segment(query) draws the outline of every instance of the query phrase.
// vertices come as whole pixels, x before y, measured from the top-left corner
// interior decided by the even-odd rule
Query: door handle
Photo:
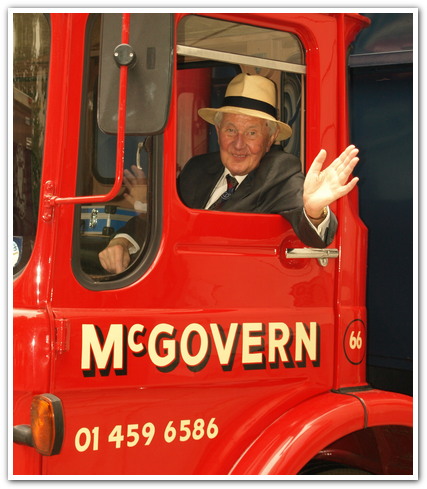
[[[311,258],[316,258],[321,266],[325,267],[328,263],[329,258],[339,258],[339,253],[338,249],[307,248],[286,248],[286,258],[292,259]]]

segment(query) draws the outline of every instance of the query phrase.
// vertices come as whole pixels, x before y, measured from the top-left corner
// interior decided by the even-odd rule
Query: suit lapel
[[[240,203],[242,199],[252,193],[254,183],[255,175],[255,171],[251,172],[248,175],[237,188],[236,190],[229,200],[223,205],[222,210],[232,210],[236,203]]]
[[[196,182],[195,188],[194,201],[197,208],[203,209],[206,205],[215,186],[224,171],[224,167],[220,159],[218,154],[213,154],[208,156],[210,156],[211,160],[207,166],[206,177],[200,181]]]
[[[244,198],[245,197],[252,192],[255,174],[255,172],[250,172],[247,176],[243,181],[237,188],[235,192],[235,195],[240,199]]]

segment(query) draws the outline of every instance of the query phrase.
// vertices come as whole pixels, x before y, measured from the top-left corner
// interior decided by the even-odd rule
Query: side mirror
[[[132,50],[134,59],[129,66],[128,76],[126,134],[143,135],[156,134],[161,132],[165,127],[169,112],[172,78],[173,48],[173,15],[164,13],[136,13],[130,15],[129,44]],[[121,14],[103,14],[101,32],[100,74],[98,96],[98,124],[101,130],[112,135],[117,132],[117,113],[119,89],[119,69],[114,54],[121,42]]]

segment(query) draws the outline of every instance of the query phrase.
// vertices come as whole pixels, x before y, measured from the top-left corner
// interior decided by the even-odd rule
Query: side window
[[[130,76],[143,70],[142,65],[145,61],[141,55],[137,68],[131,68],[128,79],[127,116],[126,129],[131,128],[125,135],[124,148],[124,182],[117,196],[112,201],[99,203],[89,201],[83,205],[76,206],[73,257],[74,272],[85,285],[113,282],[131,276],[142,258],[146,257],[152,241],[153,223],[159,213],[160,192],[159,187],[162,150],[162,136],[156,128],[155,135],[150,134],[151,128],[134,131],[139,121],[132,118],[137,111],[139,120],[144,114],[147,128],[151,122],[148,114],[153,114],[149,107],[136,107],[133,100],[142,100],[141,92],[145,89],[139,80],[147,80],[144,72],[137,81]],[[89,17],[87,33],[80,147],[77,196],[107,195],[115,183],[117,139],[117,111],[118,89],[114,81],[120,71],[113,58],[114,47],[121,42],[116,40],[116,33],[121,36],[121,16],[113,14],[94,14]],[[103,268],[99,259],[99,253],[106,248],[112,239],[123,236],[130,242],[130,263],[124,272],[113,273]],[[139,17],[136,21],[150,43],[156,46],[149,31],[151,25],[157,22],[168,27],[159,17],[152,19]],[[156,65],[148,67],[151,76],[158,76],[155,71],[166,71],[162,51],[153,47]],[[131,33],[137,31],[132,29],[135,24],[131,19]],[[167,83],[168,78],[163,75],[162,83]],[[159,119],[168,116],[161,113]]]
[[[216,131],[214,127],[204,122],[197,114],[197,110],[202,107],[219,107],[222,102],[228,82],[238,73],[259,74],[273,80],[277,88],[277,100],[278,118],[291,126],[293,131],[292,137],[280,144],[284,150],[295,155],[304,161],[304,98],[305,60],[302,45],[294,34],[193,15],[183,18],[178,28],[178,76],[178,108],[181,123],[178,127],[178,171],[182,170],[189,158],[196,155],[218,150]]]
[[[44,14],[30,13],[13,13],[13,20],[13,269],[14,275],[23,269],[30,258],[36,236],[44,137],[50,50],[50,28],[48,19]]]

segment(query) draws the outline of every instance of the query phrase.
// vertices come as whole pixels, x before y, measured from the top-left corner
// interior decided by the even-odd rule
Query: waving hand
[[[354,145],[350,145],[326,168],[322,170],[327,154],[323,148],[314,160],[306,176],[303,195],[304,206],[306,213],[310,218],[317,219],[321,216],[323,209],[328,205],[347,194],[354,188],[359,179],[355,177],[348,181],[351,174],[359,159],[357,155],[359,151]]]

